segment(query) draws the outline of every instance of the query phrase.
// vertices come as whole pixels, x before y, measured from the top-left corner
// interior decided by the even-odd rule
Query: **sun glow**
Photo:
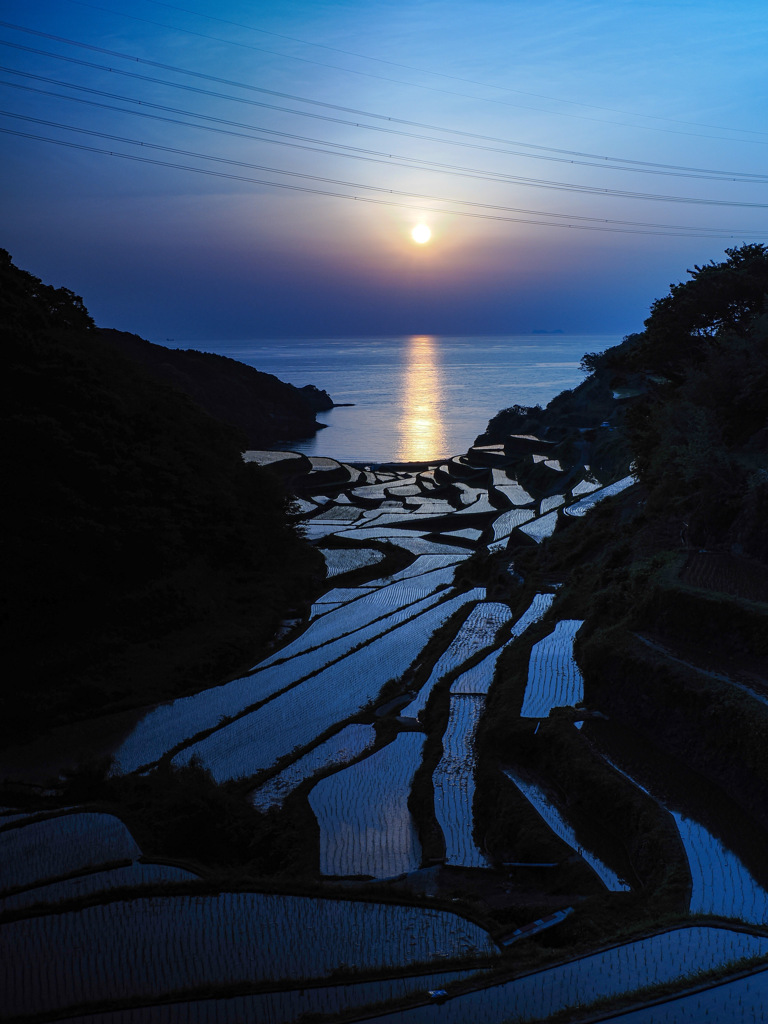
[[[419,224],[414,227],[411,232],[411,236],[414,242],[421,245],[426,243],[430,240],[432,233],[429,227],[424,224]]]

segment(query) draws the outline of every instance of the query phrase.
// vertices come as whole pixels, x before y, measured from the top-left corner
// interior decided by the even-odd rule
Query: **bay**
[[[585,377],[578,364],[585,353],[602,350],[622,340],[616,335],[557,335],[493,336],[489,337],[416,335],[396,337],[219,341],[196,342],[193,347],[235,358],[297,386],[312,384],[328,392],[338,407],[317,417],[326,425],[315,437],[273,446],[309,454],[362,463],[437,461],[466,451],[497,411],[515,405],[544,405],[560,392],[577,386]]]

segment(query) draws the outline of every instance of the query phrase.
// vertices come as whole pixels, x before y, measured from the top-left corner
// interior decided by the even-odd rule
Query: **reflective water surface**
[[[620,341],[619,336],[587,335],[472,337],[415,335],[359,339],[293,339],[195,343],[195,347],[233,357],[295,385],[313,384],[327,391],[336,403],[351,403],[317,416],[327,426],[311,439],[287,442],[284,447],[310,454],[366,463],[393,461],[435,461],[466,451],[497,411],[515,404],[529,405],[544,404],[564,389],[573,388],[584,379],[579,364],[583,353],[602,350]]]

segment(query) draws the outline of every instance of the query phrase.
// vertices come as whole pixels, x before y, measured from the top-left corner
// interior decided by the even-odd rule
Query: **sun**
[[[414,242],[421,245],[426,243],[430,240],[432,233],[429,227],[424,224],[419,224],[411,230],[411,236]]]

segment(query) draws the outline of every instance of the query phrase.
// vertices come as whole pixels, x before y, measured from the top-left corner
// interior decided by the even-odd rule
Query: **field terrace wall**
[[[764,828],[768,828],[768,811],[764,796],[768,782],[768,708],[741,690],[661,655],[627,632],[617,629],[595,634],[581,645],[580,662],[584,672],[586,697],[590,705],[599,709],[611,718],[630,726],[721,787]]]

